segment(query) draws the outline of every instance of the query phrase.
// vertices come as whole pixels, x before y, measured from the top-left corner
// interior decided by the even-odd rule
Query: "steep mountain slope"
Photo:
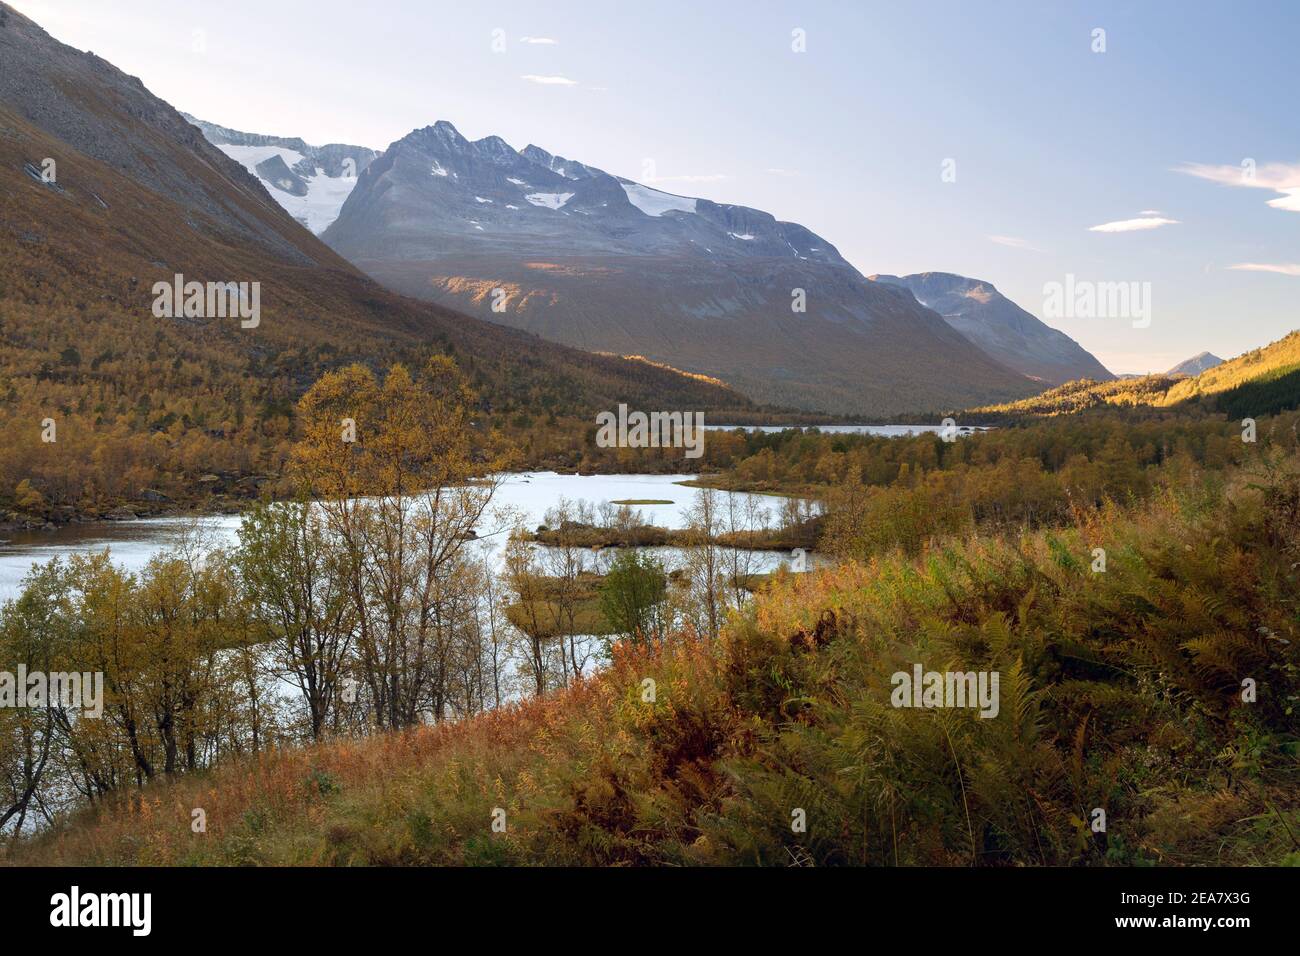
[[[1196,376],[1202,372],[1221,364],[1225,361],[1206,350],[1170,368],[1166,374],[1171,376],[1182,375]]]
[[[1062,332],[1050,327],[997,291],[991,283],[948,273],[930,272],[905,276],[873,275],[873,280],[907,288],[921,304],[939,313],[955,329],[991,356],[1011,368],[1054,385],[1085,378],[1097,381],[1108,381],[1114,377],[1097,359]]]
[[[318,147],[305,143],[302,139],[245,133],[204,121],[183,113],[183,117],[201,130],[207,140],[259,178],[275,200],[299,222],[318,235],[335,220],[361,173],[379,153],[367,147],[334,144]]]
[[[321,237],[332,247],[390,287],[586,349],[640,354],[690,371],[716,375],[757,399],[817,410],[883,415],[932,410],[1033,393],[1036,385],[981,352],[908,294],[864,279],[824,238],[758,210],[665,193],[530,146],[518,152],[496,136],[471,142],[445,121],[397,141],[365,170],[338,218]]]
[[[352,360],[378,365],[450,350],[471,376],[496,420],[522,415],[582,420],[624,401],[639,408],[748,409],[749,403],[728,389],[639,361],[589,354],[393,294],[369,280],[293,220],[246,170],[211,145],[172,108],[100,58],[60,45],[30,21],[0,3],[0,402],[0,505],[15,500],[15,487],[28,480],[34,503],[99,506],[135,496],[152,483],[175,489],[206,473],[274,471],[292,426],[293,400],[322,371]],[[191,281],[260,283],[260,323],[245,329],[237,318],[155,317],[153,286],[178,274]],[[48,418],[58,424],[57,442],[42,441],[42,422]]]

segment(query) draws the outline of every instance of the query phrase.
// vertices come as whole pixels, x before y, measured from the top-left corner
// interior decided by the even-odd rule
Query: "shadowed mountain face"
[[[173,204],[184,226],[232,241],[257,243],[287,262],[341,265],[341,261],[314,243],[304,244],[297,228],[272,205],[254,179],[230,168],[229,161],[174,109],[148,92],[138,79],[126,75],[95,55],[81,52],[53,40],[40,27],[0,3],[0,107],[14,122],[4,122],[3,138],[11,144],[31,144],[39,135],[59,144],[59,150],[48,155],[27,153],[34,161],[55,160],[55,182],[75,180],[81,158],[91,160],[107,174],[122,176]],[[65,195],[70,203],[77,204],[75,189]]]
[[[1222,364],[1224,360],[1206,351],[1204,351],[1172,367],[1166,374],[1170,376],[1184,375],[1195,376],[1206,370]]]
[[[642,355],[692,372],[714,375],[759,400],[821,411],[889,415],[953,408],[1030,394],[1040,387],[984,353],[905,292],[866,280],[826,241],[798,224],[781,222],[758,210],[665,193],[530,146],[518,152],[496,136],[470,142],[445,121],[397,141],[365,170],[336,220],[321,236],[330,246],[389,287],[588,350]]]
[[[1085,378],[1097,381],[1108,381],[1115,378],[1098,360],[1065,334],[1050,327],[997,291],[991,283],[948,273],[931,272],[904,276],[878,275],[870,277],[875,281],[905,288],[923,305],[942,315],[951,326],[995,359],[1024,374],[1054,385]]]
[[[256,394],[267,412],[280,415],[321,370],[357,359],[373,366],[438,350],[451,351],[497,411],[543,408],[558,415],[587,415],[625,401],[637,407],[744,408],[750,404],[728,389],[640,362],[576,351],[383,289],[314,237],[273,200],[257,177],[212,145],[174,109],[104,60],[61,44],[13,9],[0,2],[0,349],[6,375],[37,383],[65,345],[100,358],[80,371],[63,373],[70,385],[122,390],[121,409],[171,407],[195,420],[222,421],[239,395]],[[190,282],[260,283],[261,322],[253,329],[225,318],[155,317],[153,286],[180,273]],[[114,375],[114,363],[127,363],[140,374]],[[112,423],[116,405],[106,401],[102,419]]]

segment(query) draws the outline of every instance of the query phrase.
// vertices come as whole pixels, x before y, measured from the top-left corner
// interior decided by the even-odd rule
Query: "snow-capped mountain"
[[[298,221],[318,235],[334,222],[361,174],[379,153],[366,147],[337,144],[315,147],[300,139],[247,133],[235,130],[182,114],[190,122],[201,130],[207,140],[263,181],[271,195]]]
[[[345,209],[330,236],[364,259],[400,247],[406,259],[444,252],[447,237],[473,233],[518,246],[543,238],[562,242],[566,254],[587,250],[603,253],[697,255],[719,258],[782,257],[847,266],[834,247],[798,224],[780,222],[763,211],[672,194],[554,155],[533,144],[518,152],[494,135],[471,143],[446,121],[412,133],[388,149],[362,187],[366,199]],[[380,198],[386,211],[381,230],[369,218]]]
[[[1031,393],[1041,387],[981,351],[905,291],[868,281],[829,242],[798,223],[784,222],[761,210],[666,192],[530,145],[518,151],[495,135],[471,142],[446,121],[407,134],[366,167],[336,220],[321,236],[334,249],[392,288],[588,350],[641,355],[688,371],[720,377],[758,400],[825,411],[881,415],[962,407]]]
[[[1223,364],[1224,360],[1206,350],[1174,366],[1166,374],[1170,376],[1184,375],[1195,376],[1218,365]]]
[[[989,282],[948,273],[929,272],[904,276],[874,275],[873,280],[903,287],[909,290],[921,304],[939,313],[954,328],[996,359],[1019,372],[1055,385],[1083,378],[1107,382],[1115,377],[1097,359],[1064,333],[1050,327],[1003,295]]]

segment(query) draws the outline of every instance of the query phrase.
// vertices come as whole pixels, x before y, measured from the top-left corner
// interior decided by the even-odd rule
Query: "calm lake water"
[[[12,532],[0,549],[0,601],[18,596],[21,581],[33,565],[80,552],[109,550],[114,562],[131,571],[140,571],[153,556],[172,545],[180,531],[194,525],[196,518],[161,517],[126,521],[71,525],[48,531]],[[524,516],[525,527],[535,527],[561,497],[598,505],[604,501],[663,499],[672,504],[634,506],[650,524],[671,528],[683,528],[696,490],[677,483],[695,477],[691,475],[581,475],[535,472],[508,475],[493,499],[493,508],[509,508]],[[205,517],[198,520],[212,545],[236,545],[240,517],[232,515]],[[499,554],[508,532],[488,536],[486,527],[479,546],[489,555]],[[781,500],[772,496],[736,494],[739,503],[754,497],[760,506],[771,511],[774,524]],[[781,553],[757,552],[758,570],[771,570],[790,557]],[[670,567],[675,549],[655,549]]]
[[[705,424],[704,430],[732,430],[739,429],[772,433],[795,428],[801,428],[806,431],[814,428],[824,434],[866,434],[884,437],[905,437],[927,433],[939,433],[944,427],[941,423],[925,425],[908,424],[900,425],[843,424],[809,426],[755,425],[733,425]],[[987,430],[987,426],[959,426],[959,434],[964,435],[971,432]]]

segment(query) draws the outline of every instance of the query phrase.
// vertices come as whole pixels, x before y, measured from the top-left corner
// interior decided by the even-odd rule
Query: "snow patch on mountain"
[[[356,176],[329,177],[319,166],[314,166],[315,175],[301,175],[301,165],[305,158],[302,153],[287,148],[274,146],[247,146],[227,144],[218,144],[217,148],[246,167],[255,176],[260,176],[256,166],[277,156],[292,170],[298,171],[308,190],[305,196],[295,195],[286,188],[286,184],[264,179],[273,197],[299,222],[318,236],[334,221],[357,183]]]
[[[573,192],[565,193],[535,193],[526,195],[525,199],[533,205],[558,210],[574,196]]]
[[[697,200],[693,198],[683,197],[667,193],[628,181],[620,181],[629,201],[646,215],[657,217],[671,211],[695,213],[697,208]]]
[[[224,144],[218,146],[225,154],[243,165],[254,175],[258,175],[256,167],[265,160],[278,156],[292,169],[305,158],[303,154],[287,148],[275,146],[247,146]]]

